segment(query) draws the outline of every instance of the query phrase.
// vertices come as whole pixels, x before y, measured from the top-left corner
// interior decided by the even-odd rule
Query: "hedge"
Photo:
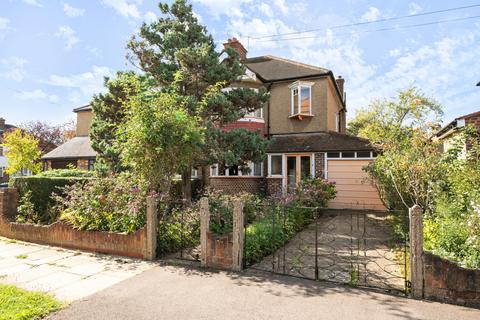
[[[32,202],[36,213],[41,217],[39,222],[46,224],[51,223],[55,221],[55,217],[51,217],[49,210],[50,207],[54,205],[54,201],[51,197],[53,192],[60,194],[63,187],[79,182],[85,181],[93,178],[83,177],[53,177],[31,176],[26,177],[19,177],[13,178],[12,184],[18,191],[20,200],[28,191],[31,191],[31,202]]]

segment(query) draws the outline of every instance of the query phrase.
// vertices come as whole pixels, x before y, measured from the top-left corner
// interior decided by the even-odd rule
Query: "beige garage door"
[[[367,179],[368,175],[361,168],[369,164],[370,160],[327,160],[328,180],[336,182],[337,194],[336,198],[329,203],[329,208],[342,209],[359,209],[382,210],[387,210],[380,199],[378,191],[374,185]]]

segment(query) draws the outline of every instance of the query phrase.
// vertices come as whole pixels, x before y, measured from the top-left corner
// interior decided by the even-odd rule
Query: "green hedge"
[[[53,223],[58,218],[50,216],[52,215],[49,209],[55,204],[51,196],[53,192],[61,194],[61,188],[78,182],[85,181],[93,178],[83,177],[51,177],[29,176],[27,177],[18,177],[14,178],[12,183],[13,187],[17,188],[19,195],[19,199],[22,199],[30,190],[30,200],[33,205],[35,211],[39,217],[38,223],[45,224]]]
[[[279,207],[270,207],[266,208],[265,217],[258,220],[247,226],[245,240],[245,263],[249,266],[262,260],[262,258],[273,253],[284,245],[296,234],[314,221],[313,219],[316,213],[315,209],[300,207],[294,202],[283,208]]]
[[[78,169],[52,169],[54,170],[50,170],[44,171],[36,175],[38,177],[69,177],[67,178],[74,177],[94,177],[95,175],[95,171],[90,171]]]

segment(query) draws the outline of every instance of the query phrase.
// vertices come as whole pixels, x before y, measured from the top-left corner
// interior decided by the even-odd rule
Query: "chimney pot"
[[[247,60],[246,59],[247,55],[247,51],[240,41],[235,37],[231,38],[229,38],[228,41],[223,44],[224,45],[224,49],[231,48],[235,50],[238,54],[241,61]]]

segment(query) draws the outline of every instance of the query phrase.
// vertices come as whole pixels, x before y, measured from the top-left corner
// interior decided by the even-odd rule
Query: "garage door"
[[[327,160],[328,180],[336,183],[337,194],[336,198],[329,203],[329,208],[342,209],[355,209],[386,210],[379,196],[377,188],[369,181],[367,173],[361,168],[369,164],[370,160]]]

